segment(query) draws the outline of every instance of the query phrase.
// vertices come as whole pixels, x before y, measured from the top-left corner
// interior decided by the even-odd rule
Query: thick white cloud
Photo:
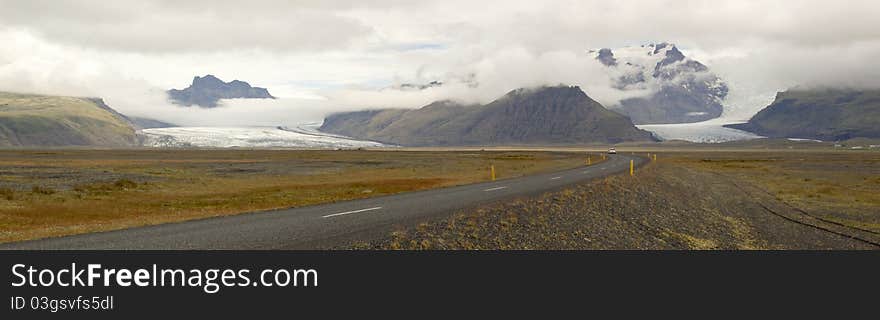
[[[485,102],[517,87],[560,83],[577,84],[599,101],[610,105],[624,96],[608,86],[606,77],[587,53],[586,49],[674,41],[687,54],[703,62],[731,84],[731,118],[746,118],[762,107],[775,91],[794,86],[880,87],[880,70],[875,63],[880,54],[880,2],[855,0],[842,2],[809,0],[771,1],[664,1],[388,1],[76,1],[0,0],[0,86],[0,90],[103,97],[121,112],[190,124],[268,123],[318,119],[322,113],[366,107],[416,107],[437,99],[455,98],[469,102]],[[182,109],[168,104],[162,93],[164,89],[186,87],[193,76],[212,73],[226,80],[239,79],[267,88],[281,100],[256,102],[231,101],[226,108],[211,110]],[[378,89],[405,82],[424,83],[443,79],[445,86],[417,92]],[[476,89],[458,80],[480,83]]]
[[[190,51],[201,52],[248,48],[263,48],[294,51],[311,50],[343,49],[371,32],[370,27],[350,18],[340,16],[335,11],[283,1],[264,3],[258,1],[240,2],[140,1],[70,1],[29,0],[25,1],[2,1],[1,20],[9,26],[24,27],[55,42],[112,50],[153,53]]]

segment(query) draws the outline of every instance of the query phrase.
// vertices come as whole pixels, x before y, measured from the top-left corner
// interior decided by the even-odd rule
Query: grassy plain
[[[0,150],[0,242],[5,242],[107,230],[263,210],[300,206],[484,181],[489,179],[489,166],[494,164],[498,179],[572,167],[583,164],[585,153],[522,151],[353,151],[257,150],[56,150]]]
[[[792,152],[727,153],[715,152],[708,154],[679,154],[669,159],[672,163],[701,169],[751,184],[779,200],[812,215],[849,226],[880,232],[880,152],[849,151],[841,152]]]
[[[880,157],[880,151],[840,149],[832,145],[795,142],[765,141],[742,146],[669,144],[649,146],[618,146],[620,153],[657,154],[659,160],[638,171],[635,177],[620,175],[578,185],[556,192],[487,205],[411,225],[397,225],[384,238],[366,239],[345,248],[426,249],[880,249]],[[489,180],[489,165],[495,165],[498,179],[583,165],[585,151],[578,148],[517,150],[513,147],[458,150],[443,148],[434,149],[370,151],[243,150],[0,150],[0,242],[100,231],[269,209],[293,207]],[[593,162],[601,158],[594,153]]]

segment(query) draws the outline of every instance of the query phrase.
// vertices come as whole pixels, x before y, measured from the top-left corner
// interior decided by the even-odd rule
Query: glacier
[[[718,143],[730,141],[756,139],[764,137],[745,131],[724,127],[722,125],[732,123],[721,119],[713,119],[707,121],[692,123],[666,124],[640,125],[636,125],[638,128],[649,131],[662,140],[681,140],[700,143]]]
[[[313,148],[324,149],[378,147],[393,147],[379,142],[359,140],[337,135],[329,134],[317,131],[318,123],[307,123],[291,127],[278,126],[274,127],[178,127],[143,129],[139,132],[144,138],[143,145],[149,147],[191,147],[214,148]]]

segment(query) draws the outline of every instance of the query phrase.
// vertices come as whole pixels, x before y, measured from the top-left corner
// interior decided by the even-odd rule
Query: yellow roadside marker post
[[[654,162],[655,161],[657,160],[657,154],[653,154],[652,157]]]
[[[494,181],[496,180],[496,176],[495,169],[494,165],[492,165],[491,164],[490,169],[491,180]]]
[[[634,160],[631,160],[630,163],[630,175],[633,176],[634,176]]]
[[[591,157],[588,157],[587,162],[588,167],[590,164],[591,166]]]

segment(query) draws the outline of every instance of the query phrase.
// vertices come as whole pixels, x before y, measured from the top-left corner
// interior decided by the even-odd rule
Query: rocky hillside
[[[207,108],[211,108],[216,107],[219,99],[247,98],[276,99],[265,88],[253,87],[246,82],[237,80],[229,82],[225,82],[210,74],[203,77],[196,76],[188,88],[182,90],[172,89],[168,91],[169,98],[173,103],[185,106],[191,106],[196,105]]]
[[[139,142],[132,123],[126,118],[106,105],[101,99],[37,95],[0,92],[0,147],[86,146],[115,147],[137,146]]]
[[[618,105],[609,107],[630,117],[635,124],[657,124],[697,122],[719,117],[723,111],[722,102],[728,94],[728,88],[725,82],[715,75],[703,64],[687,57],[673,44],[662,43],[615,49],[606,48],[591,52],[599,62],[605,65],[615,87],[620,90],[636,92],[646,90],[654,92],[649,96],[625,99]]]
[[[778,93],[774,102],[759,112],[746,123],[730,125],[727,127],[748,131],[768,137],[783,138],[800,138],[830,141],[845,140],[858,137],[873,138],[880,138],[880,90],[863,91],[830,89],[818,90],[792,90]]]
[[[650,133],[635,128],[628,118],[608,110],[587,96],[579,87],[558,86],[532,89],[517,89],[486,105],[464,105],[450,101],[436,102],[418,109],[385,109],[335,114],[327,117],[320,130],[326,132],[364,139],[407,146],[521,145],[530,144],[552,145],[594,143],[615,143],[627,141],[649,141],[654,139]]]

